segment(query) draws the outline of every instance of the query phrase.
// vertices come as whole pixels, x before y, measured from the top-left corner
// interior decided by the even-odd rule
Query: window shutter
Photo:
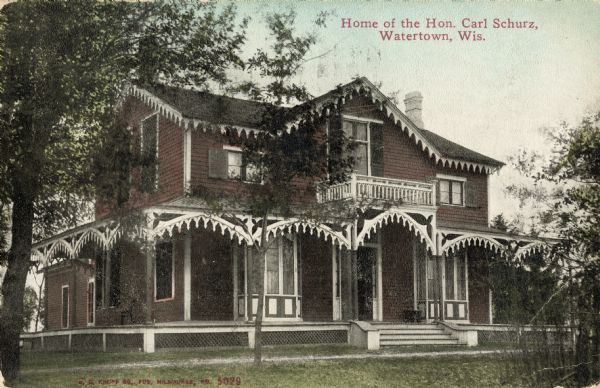
[[[465,201],[465,206],[468,207],[475,207],[477,206],[476,201],[476,189],[472,182],[467,181],[464,183]]]
[[[381,177],[384,173],[384,155],[383,132],[383,124],[371,123],[370,126],[371,166],[371,175]]]
[[[437,180],[435,185],[436,195],[436,201],[435,205],[438,206],[440,206],[441,202],[440,200],[441,196],[440,189],[440,182],[441,181]]]
[[[228,179],[228,154],[227,150],[221,149],[209,149],[209,177],[211,178]]]

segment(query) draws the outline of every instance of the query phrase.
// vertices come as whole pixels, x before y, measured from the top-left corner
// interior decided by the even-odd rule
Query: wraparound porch
[[[27,351],[48,351],[147,352],[200,349],[214,347],[254,347],[255,326],[251,323],[231,321],[227,322],[202,322],[186,321],[165,324],[83,328],[21,334],[22,348]],[[349,345],[372,350],[378,350],[382,347],[391,346],[384,341],[391,331],[396,338],[400,332],[412,339],[405,345],[414,345],[415,340],[432,345],[432,340],[442,345],[477,345],[477,336],[476,331],[441,325],[426,325],[422,324],[402,325],[391,323],[383,323],[376,325],[359,321],[343,322],[265,322],[262,329],[262,340],[264,346],[291,345],[327,344]]]
[[[499,236],[436,228],[435,214],[427,209],[412,208],[365,212],[362,218],[352,223],[320,224],[291,219],[275,219],[268,223],[269,248],[264,258],[265,320],[278,322],[347,321],[413,321],[417,310],[424,321],[447,320],[466,322],[490,323],[490,294],[485,281],[485,253],[492,248],[499,251],[508,240],[502,241]],[[93,275],[84,280],[86,291],[60,285],[62,293],[52,297],[58,304],[53,329],[77,327],[204,320],[211,321],[251,321],[256,311],[256,241],[258,221],[242,216],[235,221],[194,210],[164,207],[150,210],[152,229],[147,229],[145,235],[150,243],[141,247],[131,243],[115,224],[105,223],[78,229],[36,245],[36,257],[42,257],[45,262],[88,262]],[[47,276],[60,269],[60,265],[50,265]],[[76,296],[87,298],[82,304],[85,308],[78,308]],[[86,312],[84,320],[76,317],[76,310]],[[251,227],[244,230],[239,221],[245,222]],[[533,241],[518,250],[535,246]]]

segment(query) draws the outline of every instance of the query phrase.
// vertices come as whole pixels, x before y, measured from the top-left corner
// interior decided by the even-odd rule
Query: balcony
[[[404,180],[369,176],[353,174],[350,180],[346,182],[326,187],[325,189],[317,193],[317,201],[320,203],[346,199],[387,201],[420,206],[434,206],[436,202],[435,195],[435,183],[430,183]]]

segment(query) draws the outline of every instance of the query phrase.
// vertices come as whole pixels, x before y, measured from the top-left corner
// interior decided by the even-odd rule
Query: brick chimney
[[[420,92],[414,91],[406,94],[404,101],[405,105],[405,113],[409,118],[416,126],[420,128],[424,128],[424,124],[422,118],[422,104],[423,98]]]

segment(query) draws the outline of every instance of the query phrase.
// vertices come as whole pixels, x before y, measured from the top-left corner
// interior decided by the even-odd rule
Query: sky
[[[580,122],[584,115],[600,109],[600,2],[552,2],[480,1],[476,2],[382,1],[359,2],[343,1],[311,1],[295,2],[245,1],[238,4],[239,14],[253,17],[249,29],[248,52],[268,44],[268,35],[262,20],[267,13],[294,8],[297,13],[297,29],[302,32],[317,31],[319,41],[307,57],[316,59],[308,61],[299,74],[298,81],[305,83],[313,95],[319,95],[358,76],[365,76],[373,82],[380,83],[383,93],[398,95],[400,102],[399,107],[404,110],[402,101],[406,93],[417,90],[423,94],[423,117],[426,128],[458,143],[505,162],[520,149],[536,150],[547,154],[551,147],[541,129],[557,127],[563,120],[574,125]],[[506,196],[504,189],[508,183],[523,181],[508,164],[498,173],[491,176],[490,201],[490,216],[503,212],[510,216],[527,210],[518,210],[518,201]],[[397,33],[447,33],[453,41],[383,41],[380,35],[381,30],[392,30]],[[494,19],[533,22],[533,28],[519,29],[492,28]],[[342,18],[349,18],[355,21],[378,22],[378,28],[342,28]],[[313,22],[319,11],[331,12],[326,28],[316,29]],[[455,28],[425,28],[427,18],[449,21]],[[481,34],[483,41],[461,41],[457,31],[470,31]],[[475,29],[463,28],[462,21],[467,18],[472,22],[487,19],[487,28]],[[404,19],[421,22],[420,28],[402,28],[397,24]],[[396,18],[396,28],[383,28],[384,22]]]

